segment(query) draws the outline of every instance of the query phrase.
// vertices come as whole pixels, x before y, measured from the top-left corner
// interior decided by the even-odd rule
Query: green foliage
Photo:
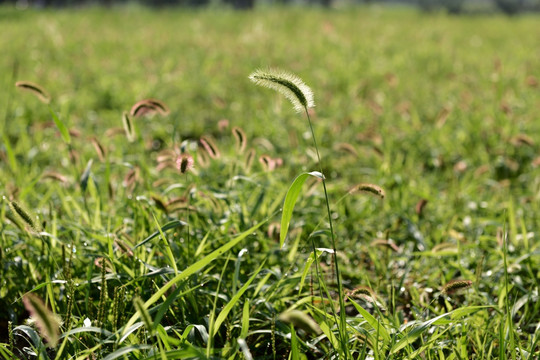
[[[0,6],[2,25],[0,71],[1,132],[0,161],[0,326],[0,357],[52,359],[100,357],[104,359],[141,358],[327,358],[338,355],[341,329],[346,332],[352,359],[539,358],[539,189],[539,70],[535,49],[540,48],[536,18],[419,16],[414,10],[347,9],[324,12],[319,9],[272,10],[249,13],[203,11],[145,10],[139,8],[17,12]],[[317,168],[318,159],[305,123],[282,98],[257,89],[245,77],[254,69],[275,65],[301,75],[317,97],[317,107],[309,109],[322,156],[336,238],[337,252],[329,248],[330,239],[321,180],[303,173]],[[16,89],[15,83],[22,78],[43,86],[59,123],[47,105]],[[121,117],[143,98],[167,110],[129,116],[129,125]],[[338,258],[345,294],[341,310],[333,270]],[[43,331],[36,318],[29,322],[23,299],[35,299],[33,310],[45,320]],[[331,305],[347,318],[344,329],[329,309]],[[194,166],[177,167],[188,154]],[[305,182],[291,186],[291,180],[300,174]],[[293,310],[296,322],[279,316]],[[279,240],[286,235],[290,240],[282,251]],[[299,192],[294,201],[285,201],[292,190]]]

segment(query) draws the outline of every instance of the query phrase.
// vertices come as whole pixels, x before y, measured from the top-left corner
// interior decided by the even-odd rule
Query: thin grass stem
[[[323,168],[321,158],[316,139],[312,123],[307,106],[304,106],[316,152],[320,170],[322,177],[322,181],[329,224],[331,236],[334,263],[338,288],[339,303],[340,311],[340,325],[338,326],[339,332],[339,336],[344,358],[348,359],[348,346],[346,336],[346,318],[343,291],[343,286],[341,280],[341,274],[338,263],[336,242],[330,207],[329,200]],[[335,310],[332,305],[332,309],[335,317]]]

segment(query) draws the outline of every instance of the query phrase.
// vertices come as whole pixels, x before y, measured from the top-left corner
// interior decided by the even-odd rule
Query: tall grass
[[[535,111],[539,98],[534,50],[539,47],[535,18],[464,18],[419,16],[408,11],[367,8],[328,13],[315,9],[289,12],[273,10],[242,14],[231,12],[148,12],[141,9],[14,13],[0,7],[3,33],[0,46],[9,55],[0,61],[0,72],[14,76],[1,78],[0,96],[6,108],[0,156],[0,357],[33,359],[210,358],[317,358],[394,359],[537,358],[539,354],[538,247],[538,124]],[[314,109],[301,88],[301,120],[279,97],[258,96],[244,75],[268,62],[301,74],[318,98]],[[41,86],[51,97],[48,105],[22,92],[14,83],[22,79]]]

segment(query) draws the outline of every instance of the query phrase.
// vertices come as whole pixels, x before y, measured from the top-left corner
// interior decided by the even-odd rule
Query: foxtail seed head
[[[182,174],[184,174],[193,168],[194,162],[193,158],[190,154],[186,153],[182,154],[177,157],[175,162],[177,170]]]
[[[451,294],[459,290],[468,288],[472,286],[473,282],[470,280],[453,280],[449,282],[443,287],[442,292],[444,294]]]
[[[15,86],[21,89],[28,91],[32,93],[41,101],[46,104],[47,104],[51,101],[50,95],[46,92],[44,88],[43,88],[37,84],[31,82],[25,81],[19,81],[15,83]]]
[[[349,194],[351,194],[355,192],[362,192],[374,195],[382,199],[384,199],[386,195],[384,189],[379,186],[372,184],[364,183],[360,183],[362,184],[358,184],[352,188],[349,192]]]
[[[38,327],[42,336],[46,338],[49,346],[54,348],[58,343],[60,327],[60,320],[52,311],[48,309],[44,302],[36,295],[32,293],[28,293],[23,298],[23,304]]]
[[[315,106],[312,90],[297,76],[280,70],[271,69],[269,70],[257,70],[249,76],[249,79],[258,85],[278,91],[290,100],[297,112],[300,112],[304,110]]]
[[[162,101],[155,99],[145,99],[140,101],[139,101],[133,105],[130,111],[130,115],[136,117],[158,113],[163,116],[167,116],[170,112],[169,108]]]
[[[39,226],[28,212],[16,202],[12,201],[8,203],[10,207],[13,212],[18,215],[19,218],[27,225],[28,225],[31,230],[38,232],[40,231]]]

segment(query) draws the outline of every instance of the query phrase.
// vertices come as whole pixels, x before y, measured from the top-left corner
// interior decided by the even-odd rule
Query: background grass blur
[[[0,152],[0,191],[6,200],[16,200],[46,221],[45,230],[59,239],[58,244],[76,247],[72,273],[81,287],[75,293],[74,323],[79,325],[97,311],[100,290],[87,285],[98,281],[101,271],[95,259],[106,256],[115,268],[108,279],[111,300],[114,287],[126,287],[128,295],[147,299],[168,280],[166,271],[156,278],[144,277],[153,270],[170,267],[162,248],[150,246],[138,258],[148,262],[144,266],[124,254],[107,240],[109,232],[133,246],[157,230],[153,215],[161,225],[175,219],[190,220],[191,236],[179,230],[170,239],[179,270],[194,262],[201,240],[203,254],[223,243],[220,239],[241,232],[277,211],[287,188],[298,173],[317,169],[306,123],[280,97],[253,86],[246,77],[257,68],[277,67],[296,73],[314,90],[316,105],[313,118],[332,195],[346,289],[369,285],[388,306],[387,327],[403,330],[401,325],[462,306],[492,305],[500,310],[473,316],[442,337],[454,354],[484,358],[499,352],[500,328],[516,331],[517,347],[538,354],[539,187],[540,41],[537,16],[482,16],[454,17],[441,14],[423,14],[409,9],[369,7],[328,10],[299,8],[258,9],[252,12],[177,9],[153,10],[130,6],[110,9],[18,10],[1,7],[0,105],[7,118],[0,128],[5,137]],[[270,304],[265,310],[254,304],[250,350],[259,357],[289,354],[288,328],[277,325],[284,342],[273,350],[265,331],[275,331],[276,315],[310,294],[297,289],[310,250],[306,238],[324,220],[320,188],[313,186],[297,205],[292,225],[300,238],[298,256],[288,260],[280,254],[270,226],[280,219],[276,214],[245,246],[250,252],[236,278],[232,275],[237,248],[230,261],[224,256],[187,288],[200,281],[209,287],[189,291],[200,305],[177,305],[193,313],[166,320],[181,332],[189,323],[207,327],[216,291],[223,291],[224,305],[238,287],[234,281],[245,282],[265,257],[271,294],[254,293]],[[16,226],[4,200],[1,229],[2,265],[1,303],[4,334],[8,320],[19,326],[26,318],[20,296],[49,280],[62,279],[60,245],[44,253],[41,241]],[[192,150],[201,136],[212,136],[223,154],[204,167],[195,160],[196,175],[181,176],[172,171],[156,171],[158,153],[187,140]],[[142,98],[159,98],[171,108],[170,116],[135,119],[139,134],[136,143],[128,143],[124,136],[111,136],[110,128],[122,127],[121,114]],[[52,126],[48,108],[30,96],[15,89],[11,74],[16,70],[16,79],[37,82],[51,93],[53,108],[76,135],[73,141],[74,161]],[[252,169],[242,168],[245,155],[235,150],[231,127],[242,127],[257,155]],[[474,280],[473,289],[446,304],[435,295],[450,279]],[[241,319],[242,307],[236,305],[227,332],[217,333],[215,348],[237,350],[235,323]],[[337,202],[354,184],[369,182],[383,187],[388,197],[383,201],[355,194]],[[193,211],[160,212],[158,203],[174,196],[192,197]],[[63,285],[36,291],[63,315],[66,308]],[[88,194],[77,183],[90,158],[97,194]],[[315,358],[331,348],[321,340],[301,349]],[[509,230],[508,267],[504,267],[502,239],[496,235],[503,229]],[[256,160],[264,154],[284,164],[270,172]],[[68,177],[65,185],[42,179],[44,173],[53,171]],[[90,141],[95,136],[107,151],[107,159],[100,161]],[[141,172],[134,188],[125,185],[127,171],[138,167]],[[392,240],[399,249],[396,253],[371,244],[376,239]],[[100,341],[92,339],[70,348],[73,353],[85,352]],[[203,335],[189,339],[192,345],[204,348],[208,343]],[[513,328],[506,323],[505,300],[512,308]],[[510,272],[510,294],[505,293],[505,268]],[[422,346],[418,344],[405,348],[408,356]],[[283,254],[295,251],[292,238]],[[126,315],[135,312],[128,297]],[[317,246],[329,247],[324,237]],[[502,349],[509,357],[514,349]]]

